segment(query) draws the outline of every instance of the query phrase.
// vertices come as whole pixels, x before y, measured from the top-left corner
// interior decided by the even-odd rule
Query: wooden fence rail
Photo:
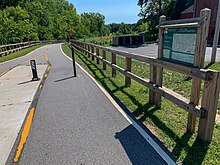
[[[34,46],[42,43],[39,41],[32,41],[30,42],[26,42],[13,44],[7,45],[1,45],[0,48],[0,57],[5,56],[6,56],[11,53],[22,50],[23,49]]]
[[[22,50],[23,49],[25,49],[36,45],[43,44],[50,44],[59,43],[63,43],[66,41],[64,40],[47,40],[43,41],[37,41],[25,42],[13,44],[5,45],[0,45],[0,57],[6,56],[10,54],[11,53]]]
[[[88,55],[89,59],[91,56],[93,61],[95,57],[98,65],[100,60],[103,64],[103,70],[106,70],[106,65],[112,68],[112,76],[116,77],[116,70],[125,75],[125,85],[129,87],[131,84],[131,79],[149,88],[150,90],[149,97],[149,101],[157,107],[159,108],[161,104],[161,100],[160,97],[162,96],[188,112],[194,116],[199,118],[199,125],[198,138],[207,141],[211,141],[215,122],[215,117],[217,112],[217,108],[218,100],[220,89],[220,72],[212,70],[206,69],[199,69],[195,67],[191,67],[187,66],[179,65],[158,59],[139,55],[138,54],[130,53],[96,45],[90,43],[86,43],[74,40],[71,40],[71,44],[79,51],[84,55]],[[200,106],[196,106],[191,102],[185,98],[181,95],[167,88],[162,86],[162,82],[161,78],[163,74],[160,69],[164,69],[162,68],[166,68],[186,75],[204,81],[204,88],[202,100],[202,104]],[[145,78],[144,79],[132,73],[132,69],[131,66],[132,60],[137,60],[146,63],[150,64],[150,76],[149,80]],[[125,68],[122,68],[117,65],[116,56],[120,56],[125,57]],[[108,51],[111,55],[111,61],[106,60],[106,54]],[[160,68],[158,71],[158,67]],[[102,53],[99,52],[102,51]]]

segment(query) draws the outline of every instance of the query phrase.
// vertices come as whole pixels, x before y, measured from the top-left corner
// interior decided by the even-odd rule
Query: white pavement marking
[[[0,78],[0,94],[1,92],[0,99],[0,165],[4,165],[6,162],[17,137],[32,101],[38,87],[40,83],[40,81],[31,82],[32,76],[31,70],[30,66],[19,66],[16,67]],[[43,74],[47,68],[47,65],[38,65],[38,74],[41,79]]]
[[[154,149],[162,158],[168,165],[176,165],[176,164],[164,151],[147,133],[147,132],[142,129],[136,121],[131,118],[128,114],[123,111],[123,110],[117,103],[104,88],[100,85],[98,83],[83,67],[76,62],[77,65],[93,80],[101,90],[118,110],[125,118],[128,122],[134,126],[135,128],[144,138]],[[61,46],[63,45],[61,43],[60,45],[60,49],[63,55],[69,59],[72,60],[71,58],[64,53]]]

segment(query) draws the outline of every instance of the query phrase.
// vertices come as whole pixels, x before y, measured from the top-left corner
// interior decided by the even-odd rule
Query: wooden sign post
[[[199,18],[171,21],[165,21],[165,16],[160,16],[159,33],[158,56],[159,60],[160,59],[167,61],[167,62],[199,68],[203,68],[204,64],[206,48],[211,12],[211,9],[203,9],[200,14]],[[198,106],[200,98],[201,80],[197,78],[192,78],[192,86],[191,90],[190,103],[194,105],[194,106]],[[151,66],[151,81],[156,84],[160,87],[162,87],[163,72],[163,68],[159,67]],[[187,132],[192,133],[195,131],[196,120],[196,116],[189,112],[188,117],[187,128]],[[159,94],[155,94],[155,92],[150,91],[150,102],[155,104],[156,108],[160,108],[161,102],[161,97]],[[204,139],[201,135],[200,138]]]

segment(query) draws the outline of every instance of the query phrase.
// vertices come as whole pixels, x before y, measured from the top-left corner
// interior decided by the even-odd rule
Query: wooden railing
[[[0,57],[6,56],[10,54],[11,53],[22,50],[23,49],[25,49],[36,45],[43,44],[48,44],[63,43],[67,41],[63,40],[45,40],[43,41],[37,41],[25,42],[13,44],[5,45],[0,45]]]
[[[195,67],[190,67],[168,62],[163,60],[144,56],[132,53],[116,50],[112,48],[99,46],[94,44],[71,40],[71,45],[73,46],[84,55],[88,55],[88,57],[92,57],[92,61],[96,58],[97,65],[101,61],[103,64],[103,70],[106,70],[106,64],[112,68],[112,76],[116,77],[116,70],[125,75],[125,85],[129,87],[131,84],[131,79],[149,88],[150,89],[149,96],[149,102],[153,104],[159,109],[161,105],[161,99],[157,99],[162,96],[188,112],[194,116],[198,117],[199,121],[198,138],[207,141],[211,141],[215,122],[215,117],[217,112],[217,108],[220,89],[220,72],[215,70],[199,69]],[[204,81],[204,87],[203,91],[202,102],[200,106],[196,106],[181,95],[167,88],[162,86],[162,81],[158,82],[157,80],[161,80],[163,78],[163,74],[158,74],[157,68],[166,68],[170,70],[175,71],[200,80]],[[146,63],[150,64],[150,78],[148,79],[144,78],[144,79],[132,73],[132,68],[131,66],[132,60],[137,60]],[[122,68],[117,65],[116,55],[124,57],[125,61],[125,68]],[[106,52],[111,53],[111,61],[106,60]]]
[[[11,53],[22,50],[23,49],[34,46],[42,43],[39,41],[32,41],[30,42],[16,43],[17,44],[2,45],[0,47],[0,57],[5,56],[6,56]]]

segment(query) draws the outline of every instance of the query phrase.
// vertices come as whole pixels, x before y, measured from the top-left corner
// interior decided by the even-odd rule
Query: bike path
[[[27,61],[27,62],[31,59],[41,55],[50,47],[49,45],[45,45],[45,46],[40,47],[26,55],[15,59],[12,59],[12,60],[1,63],[0,64],[0,74],[13,67],[17,66],[22,63]],[[7,55],[10,56],[10,55],[11,54]]]
[[[77,66],[77,78],[73,77],[72,64],[71,60],[64,56],[60,49],[60,44],[50,45],[47,53],[51,66],[51,70],[45,82],[37,105],[33,121],[29,135],[18,163],[20,165],[49,164],[53,165],[68,164],[134,164],[138,165],[145,164],[152,164],[156,165],[167,164],[164,160],[126,118],[122,115],[97,85],[82,69]],[[17,146],[15,144],[7,164],[12,164],[13,157]]]

